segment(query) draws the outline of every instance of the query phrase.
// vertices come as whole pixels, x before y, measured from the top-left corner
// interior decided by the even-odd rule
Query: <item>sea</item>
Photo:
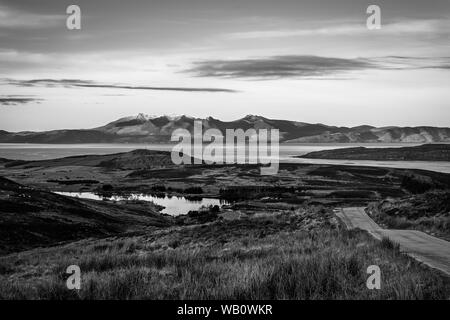
[[[281,163],[331,164],[401,168],[406,169],[420,169],[446,173],[450,173],[450,162],[444,161],[380,161],[358,160],[336,160],[316,159],[296,158],[296,156],[304,155],[310,152],[317,151],[353,147],[368,147],[377,148],[396,147],[415,146],[420,144],[404,143],[392,143],[388,144],[372,143],[337,143],[319,144],[305,143],[301,144],[293,143],[282,143],[279,147],[279,152],[276,160]],[[78,155],[109,154],[131,151],[137,149],[143,149],[163,151],[171,151],[175,144],[33,144],[11,143],[0,143],[0,158],[20,160],[45,160]],[[272,155],[271,160],[276,159]]]

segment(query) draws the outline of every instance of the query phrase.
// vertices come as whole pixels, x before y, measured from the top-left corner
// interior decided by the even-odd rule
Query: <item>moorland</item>
[[[421,170],[311,164],[281,164],[276,176],[261,176],[258,165],[173,165],[167,152],[137,150],[131,152],[98,156],[88,155],[41,161],[21,161],[4,159],[0,161],[0,287],[0,299],[331,299],[448,299],[450,295],[450,280],[448,276],[421,263],[402,253],[396,244],[387,239],[378,241],[362,230],[348,230],[333,213],[334,208],[346,206],[368,206],[377,220],[389,227],[397,227],[400,220],[409,226],[444,238],[448,237],[448,211],[446,206],[450,184],[450,175]],[[224,200],[225,205],[200,208],[183,215],[162,214],[160,204],[132,199],[116,201],[113,195],[125,195],[135,193],[191,198],[215,198]],[[383,271],[383,290],[368,290],[366,286],[366,267],[378,264]],[[65,283],[67,265],[79,265],[82,272],[82,290],[72,291],[67,289]],[[61,192],[90,192],[103,196],[103,201],[69,197],[54,193]],[[411,215],[407,205],[415,208]]]

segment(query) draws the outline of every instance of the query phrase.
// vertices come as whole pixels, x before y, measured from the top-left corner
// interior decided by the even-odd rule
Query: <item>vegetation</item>
[[[375,221],[389,228],[396,229],[407,229],[420,230],[445,239],[450,240],[450,191],[432,191],[419,195],[412,196],[399,199],[390,199],[371,204],[368,209],[368,212]]]
[[[203,189],[200,187],[196,186],[194,187],[190,187],[185,189],[184,192],[184,193],[191,194],[203,194]]]
[[[0,258],[0,299],[367,299],[448,299],[450,295],[450,279],[423,266],[399,252],[398,247],[386,240],[378,242],[362,231],[351,231],[341,230],[329,212],[317,207],[307,210],[298,210],[289,214],[260,216],[227,222],[223,221],[161,230],[139,236],[96,240],[88,240],[48,249],[38,249],[28,252]],[[80,266],[82,273],[81,291],[71,291],[66,288],[66,267],[73,264]],[[366,268],[374,264],[380,266],[382,273],[382,290],[368,290],[366,286]]]
[[[309,153],[300,157],[304,158],[325,159],[356,160],[373,160],[377,161],[381,160],[388,161],[439,161],[450,161],[450,145],[446,144],[425,144],[420,146],[406,147],[382,148],[372,148],[360,147],[344,148],[329,150],[318,151]]]
[[[69,185],[86,184],[96,184],[100,182],[96,180],[82,179],[84,180],[55,180],[49,179],[51,180],[47,180],[47,182],[52,183],[57,183],[63,185]]]
[[[162,227],[171,225],[171,218],[160,215],[158,211],[159,208],[151,203],[127,203],[87,200],[62,196],[57,194],[28,187],[0,177],[0,255],[38,247],[55,245],[61,242],[73,241],[91,237],[105,237],[116,234],[141,230],[149,226]]]
[[[413,194],[419,194],[424,193],[436,187],[432,180],[427,178],[415,175],[405,175],[402,181],[401,186],[405,189]]]
[[[63,159],[19,163],[0,170],[8,179],[0,178],[0,256],[0,299],[363,299],[450,299],[450,278],[400,253],[397,245],[386,239],[378,242],[363,231],[347,231],[341,228],[331,210],[332,206],[362,205],[390,197],[404,197],[371,205],[373,219],[393,227],[416,228],[440,235],[448,234],[449,195],[443,191],[429,192],[428,188],[443,189],[450,187],[450,175],[416,170],[349,166],[281,164],[278,176],[260,176],[257,166],[232,165],[214,166],[172,166],[167,153],[139,150],[133,152],[113,155],[68,157]],[[185,195],[187,199],[217,197],[237,201],[224,207],[210,206],[176,217],[159,214],[160,206],[135,200],[121,201],[99,201],[66,197],[42,190],[42,188],[63,191],[89,190],[103,195],[124,194],[139,192],[165,197]],[[66,288],[66,268],[71,264],[80,265],[82,273],[81,291],[71,291]],[[368,290],[366,286],[368,265],[379,265],[382,272],[382,290]],[[71,183],[91,180],[100,182],[92,185]],[[49,185],[47,180],[68,182]],[[18,184],[13,181],[21,181],[28,186]]]
[[[267,197],[284,198],[292,199],[295,195],[302,194],[304,188],[297,187],[271,186],[232,186],[220,189],[220,197],[229,201],[244,200],[250,200],[259,199],[263,197]]]

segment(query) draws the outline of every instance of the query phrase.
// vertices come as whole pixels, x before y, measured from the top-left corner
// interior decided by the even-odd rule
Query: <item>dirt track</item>
[[[423,232],[414,230],[393,230],[381,229],[365,212],[363,207],[349,207],[347,208],[338,209],[334,212],[346,225],[348,229],[358,228],[366,230],[376,238],[381,239],[385,236],[400,245],[401,251],[406,253],[418,260],[428,265],[433,268],[440,270],[450,276],[450,242],[431,236]]]

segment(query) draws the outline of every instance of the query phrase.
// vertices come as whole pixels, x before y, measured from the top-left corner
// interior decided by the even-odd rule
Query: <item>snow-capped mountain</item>
[[[258,115],[249,115],[233,121],[223,121],[210,117],[203,119],[183,115],[179,116],[151,116],[143,114],[122,118],[97,128],[73,130],[58,130],[42,132],[23,132],[13,133],[0,130],[0,142],[21,143],[161,143],[170,142],[170,138],[173,131],[178,128],[183,128],[193,132],[194,121],[202,121],[203,129],[215,128],[224,133],[226,129],[279,129],[281,142],[302,143],[346,143],[350,142],[371,143],[380,142],[384,143],[405,142],[423,143],[444,142],[450,142],[450,128],[442,128],[425,126],[415,127],[386,127],[378,128],[366,125],[354,127],[339,127],[320,124],[312,124],[294,121],[269,119]]]

